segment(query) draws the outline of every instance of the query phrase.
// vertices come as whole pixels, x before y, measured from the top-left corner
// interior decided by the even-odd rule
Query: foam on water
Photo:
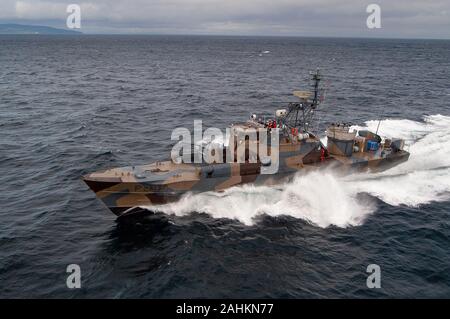
[[[257,215],[266,214],[271,216],[288,215],[303,219],[321,227],[333,225],[341,227],[360,225],[366,216],[376,210],[375,200],[359,195],[365,192],[391,205],[400,205],[417,206],[434,201],[450,199],[450,117],[435,115],[425,117],[423,122],[390,119],[381,121],[379,132],[381,136],[399,137],[405,139],[411,153],[409,161],[384,172],[376,174],[355,174],[340,178],[328,171],[316,172],[295,177],[292,182],[276,187],[246,185],[229,189],[222,193],[209,192],[195,195],[188,195],[178,202],[161,206],[157,210],[168,214],[185,215],[194,212],[204,212],[216,218],[226,218],[235,219],[247,225],[253,224]],[[378,121],[367,121],[365,127],[373,131],[378,127]]]

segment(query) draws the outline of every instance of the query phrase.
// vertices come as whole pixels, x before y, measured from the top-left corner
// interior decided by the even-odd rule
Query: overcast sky
[[[67,5],[71,3],[80,4],[82,13],[82,33],[132,33],[256,35],[313,36],[429,38],[443,38],[450,39],[450,0],[374,0],[370,1],[354,0],[85,0],[77,2],[76,0],[0,0],[0,23],[14,23],[47,25],[57,27],[65,27]],[[366,8],[371,2],[381,6],[381,29],[368,29],[366,25],[367,16]]]

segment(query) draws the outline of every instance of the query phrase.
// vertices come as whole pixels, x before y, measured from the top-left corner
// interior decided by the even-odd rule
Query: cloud
[[[16,1],[15,6],[15,16],[19,19],[38,19],[42,18],[47,19],[62,19],[65,13],[67,5],[63,3],[46,2],[34,1]]]
[[[79,2],[82,10],[82,26],[84,31],[97,32],[178,33],[229,34],[339,36],[372,36],[443,37],[450,38],[450,0],[437,0],[430,2],[415,0],[380,1],[346,0],[169,0],[87,0]],[[63,24],[67,16],[66,9],[68,4],[78,2],[75,0],[1,0],[0,20],[24,22],[29,21],[45,23],[51,21]],[[373,2],[380,4],[382,11],[382,30],[368,30],[365,23],[367,18],[366,7]]]

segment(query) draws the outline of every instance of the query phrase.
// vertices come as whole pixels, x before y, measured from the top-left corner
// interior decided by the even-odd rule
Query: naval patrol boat
[[[126,216],[142,210],[150,210],[155,206],[177,201],[185,194],[212,191],[218,191],[248,183],[259,185],[272,185],[286,182],[296,174],[308,172],[312,170],[331,169],[344,173],[359,171],[376,172],[383,171],[408,160],[410,154],[404,148],[404,140],[392,137],[382,137],[375,132],[352,129],[352,125],[345,123],[331,123],[326,130],[326,142],[322,142],[320,138],[313,133],[311,128],[315,112],[321,102],[322,91],[319,87],[322,77],[318,70],[311,73],[312,89],[308,91],[293,91],[297,101],[288,103],[285,109],[278,109],[272,117],[262,119],[253,114],[248,121],[232,124],[228,143],[222,144],[223,160],[210,163],[190,163],[167,160],[144,165],[108,169],[83,176],[83,180],[102,202],[115,214],[120,217]],[[264,142],[269,145],[266,156],[261,156],[251,151],[253,142],[259,150],[263,134],[261,132],[269,134]],[[245,151],[241,161],[237,159],[236,153],[243,144]],[[257,129],[256,139],[250,140],[246,133]],[[276,170],[270,169],[276,160]]]

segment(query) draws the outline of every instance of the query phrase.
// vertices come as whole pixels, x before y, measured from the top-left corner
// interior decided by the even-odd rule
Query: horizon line
[[[336,39],[345,39],[390,40],[438,40],[449,41],[450,38],[416,37],[408,37],[394,36],[390,37],[382,36],[344,36],[322,35],[272,35],[250,34],[207,34],[185,33],[104,33],[88,32],[88,33],[72,29],[61,28],[61,30],[68,31],[77,31],[77,34],[34,34],[30,33],[28,34],[0,33],[0,36],[4,35],[25,36],[29,35],[30,36],[181,36],[204,37],[239,37],[282,38],[313,38]]]
[[[0,33],[0,35],[50,35],[54,36],[58,35],[79,36],[88,36],[92,35],[99,36],[174,36],[187,36],[234,37],[259,37],[282,38],[317,38],[340,39],[368,39],[391,40],[450,40],[450,37],[417,37],[387,36],[350,36],[342,35],[344,36],[328,35],[291,35],[281,34],[277,35],[271,34],[234,34],[220,33],[216,34],[212,33],[168,33],[146,32],[102,32],[82,32],[82,28],[78,29],[69,29],[71,28],[53,26],[38,24],[25,24],[19,23],[8,22],[4,23],[0,23],[0,25],[14,25],[26,27],[41,27],[52,28],[58,30],[79,32],[76,34],[41,34],[25,33],[21,34],[9,33]]]

